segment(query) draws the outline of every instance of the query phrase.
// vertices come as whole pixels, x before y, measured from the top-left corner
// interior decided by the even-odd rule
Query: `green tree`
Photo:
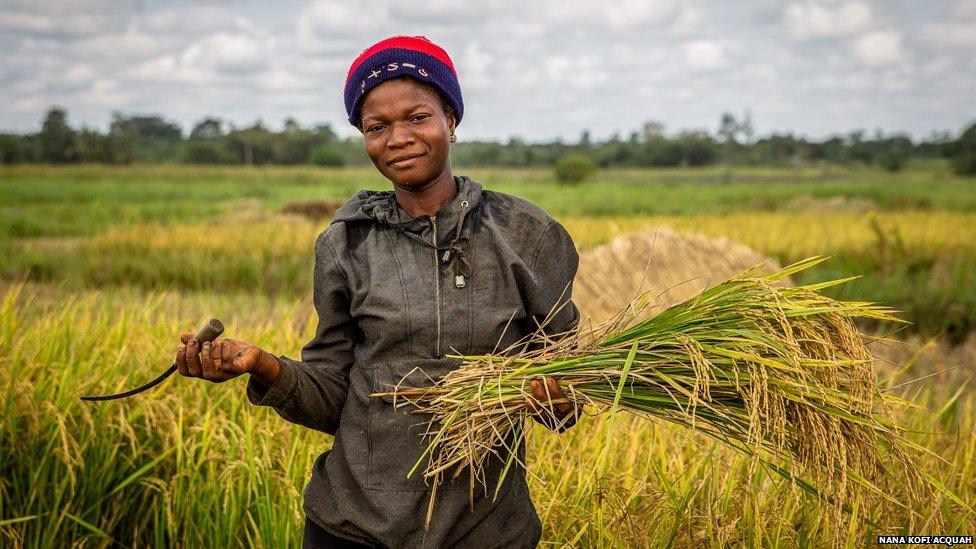
[[[67,123],[67,114],[65,110],[59,107],[52,107],[46,114],[39,137],[40,151],[41,160],[50,163],[63,163],[73,161],[71,155],[74,137],[74,133]]]
[[[191,139],[198,139],[211,140],[219,138],[223,136],[224,132],[223,128],[224,124],[221,119],[214,117],[207,117],[195,124],[190,134]]]
[[[898,172],[903,169],[907,161],[907,156],[902,151],[895,149],[883,153],[877,158],[877,162],[881,167],[890,172]]]
[[[740,131],[740,126],[738,122],[731,113],[726,112],[721,115],[718,134],[726,145],[731,145],[737,142],[736,137]]]
[[[183,150],[183,162],[190,164],[215,164],[220,163],[221,157],[220,152],[214,143],[205,139],[190,139]]]
[[[558,159],[554,166],[555,175],[558,183],[563,184],[579,184],[591,177],[596,172],[596,166],[592,160],[587,157],[575,155],[568,155]]]
[[[165,120],[160,115],[146,115],[126,116],[118,112],[112,112],[113,119],[110,126],[110,133],[126,133],[138,139],[156,139],[174,141],[182,140],[182,131],[179,125]]]
[[[71,156],[80,162],[95,163],[107,163],[113,161],[113,156],[108,137],[97,131],[89,128],[85,128],[74,134]]]
[[[274,156],[273,148],[274,134],[264,127],[260,120],[249,127],[241,129],[233,129],[228,135],[232,147],[245,165],[266,164],[272,161]]]
[[[682,163],[687,166],[698,167],[708,165],[713,163],[717,156],[717,147],[713,140],[707,133],[700,131],[685,131],[678,134],[674,140],[681,151]]]
[[[19,163],[33,161],[30,144],[27,137],[13,134],[0,134],[0,163],[5,164],[17,164]]]
[[[976,123],[972,123],[962,134],[957,140],[944,144],[944,153],[950,160],[954,172],[960,175],[972,176],[976,176]]]
[[[321,144],[316,146],[310,151],[308,159],[309,163],[317,166],[340,167],[346,164],[345,159],[341,153],[333,145],[325,144]]]

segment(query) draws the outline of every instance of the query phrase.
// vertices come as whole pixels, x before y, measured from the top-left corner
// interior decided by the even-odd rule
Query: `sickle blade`
[[[105,401],[126,398],[145,391],[159,384],[177,370],[177,365],[174,361],[174,364],[159,376],[151,381],[141,386],[120,393],[109,395],[99,395],[83,396],[79,398],[84,401]]]

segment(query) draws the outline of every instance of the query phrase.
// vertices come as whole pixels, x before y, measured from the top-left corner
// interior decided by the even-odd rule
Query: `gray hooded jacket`
[[[302,350],[300,362],[280,355],[281,375],[270,388],[251,379],[246,390],[251,404],[272,406],[283,419],[336,436],[331,449],[318,456],[304,494],[304,511],[312,521],[335,535],[364,543],[394,547],[535,547],[541,535],[541,524],[528,494],[524,470],[513,466],[494,502],[492,496],[503,463],[496,458],[487,469],[488,493],[477,483],[473,509],[469,503],[469,480],[466,474],[439,486],[430,529],[423,529],[430,489],[419,470],[409,479],[407,474],[427,444],[418,433],[428,416],[409,413],[408,408],[394,408],[392,399],[368,396],[396,385],[422,386],[458,367],[460,361],[446,354],[483,354],[502,350],[535,331],[552,309],[559,309],[543,331],[552,336],[575,328],[580,315],[570,297],[579,257],[569,233],[543,209],[523,199],[503,193],[483,190],[481,184],[463,176],[455,176],[459,194],[433,216],[424,215],[411,219],[398,205],[393,191],[360,191],[345,203],[315,242],[314,300],[319,322],[315,336]]]

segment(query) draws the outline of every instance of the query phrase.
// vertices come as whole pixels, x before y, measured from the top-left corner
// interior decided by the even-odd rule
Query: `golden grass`
[[[0,544],[15,547],[140,545],[199,547],[274,547],[298,545],[301,533],[301,491],[316,456],[330,445],[328,437],[288,424],[269,411],[245,405],[243,380],[216,385],[178,377],[130,401],[95,407],[77,400],[79,394],[117,389],[149,379],[171,360],[179,333],[215,315],[227,321],[228,334],[294,357],[316,328],[309,303],[242,293],[147,292],[124,288],[66,293],[48,285],[13,286],[0,284],[0,468]],[[527,436],[530,492],[544,524],[543,546],[655,547],[671,543],[676,547],[723,546],[821,546],[832,543],[824,528],[827,518],[817,504],[791,497],[791,490],[762,470],[749,475],[747,459],[705,436],[672,426],[624,416],[586,418],[561,436],[532,425]],[[921,455],[919,465],[973,506],[976,492],[976,393],[958,388],[972,373],[976,341],[949,354],[940,344],[921,353],[891,386],[967,361],[970,370],[956,370],[891,390],[922,405],[902,410],[897,418],[915,442],[947,458],[948,464]],[[946,525],[943,534],[968,534],[976,530],[974,517],[952,501],[936,499],[914,510]],[[884,515],[879,507],[857,503],[869,518],[908,523],[903,510]],[[885,346],[889,358],[902,366],[913,351]],[[870,532],[853,531],[846,545],[869,544]],[[72,519],[72,515],[101,530],[101,535]],[[878,367],[891,376],[897,368],[881,362]]]
[[[690,231],[717,238],[724,237],[747,246],[765,255],[798,259],[809,255],[834,253],[842,250],[850,254],[877,249],[878,235],[870,220],[875,215],[883,229],[893,237],[896,232],[906,248],[914,252],[933,255],[939,252],[966,249],[973,250],[976,245],[971,237],[976,230],[976,213],[940,212],[885,212],[876,214],[848,212],[747,212],[724,215],[705,215],[590,218],[580,217],[560,219],[574,238],[580,251],[585,251],[609,242],[618,236],[663,226],[682,232]]]

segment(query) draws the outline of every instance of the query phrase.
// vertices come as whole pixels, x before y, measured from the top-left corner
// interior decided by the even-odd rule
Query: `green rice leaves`
[[[889,308],[869,302],[839,301],[821,295],[820,290],[851,279],[835,280],[788,288],[775,282],[825,261],[825,257],[812,257],[763,276],[756,266],[642,321],[637,314],[650,303],[646,292],[608,322],[589,330],[578,329],[555,341],[547,340],[543,349],[515,354],[513,347],[493,355],[459,357],[464,363],[429,387],[400,389],[393,392],[432,417],[427,432],[429,447],[415,468],[431,457],[423,475],[436,486],[448,471],[457,476],[463,471],[484,485],[487,460],[501,458],[507,462],[503,474],[508,472],[526,430],[520,427],[527,414],[525,399],[533,398],[527,382],[536,377],[554,377],[572,402],[595,413],[625,411],[652,420],[664,420],[707,435],[749,457],[752,468],[762,466],[812,494],[829,507],[840,537],[846,530],[840,513],[857,513],[867,498],[877,498],[887,505],[910,507],[926,500],[932,485],[912,461],[912,449],[893,420],[892,406],[897,402],[878,385],[871,356],[853,320],[867,318],[901,322]],[[509,455],[495,456],[500,445]]]

